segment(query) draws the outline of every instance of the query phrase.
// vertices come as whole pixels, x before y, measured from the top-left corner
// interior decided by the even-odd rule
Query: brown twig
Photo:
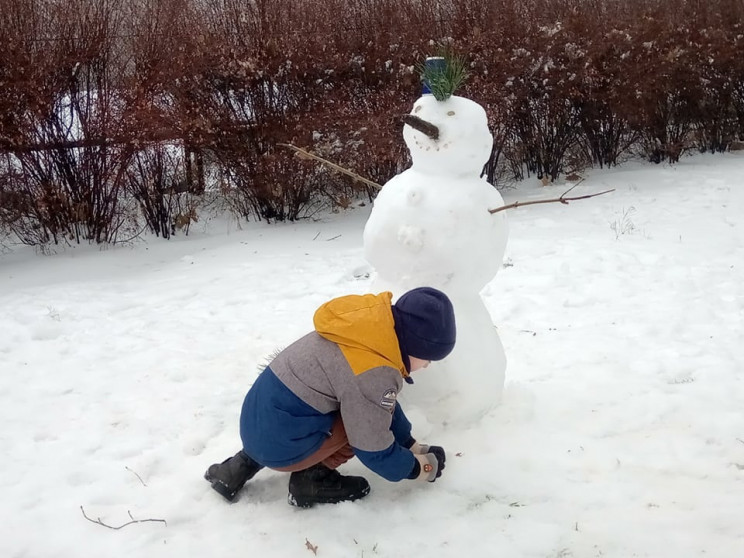
[[[139,479],[143,486],[147,487],[146,483],[143,481],[139,474],[134,471],[128,467],[126,466],[125,465],[125,469],[129,471],[133,474]]]
[[[439,128],[435,125],[412,114],[407,114],[400,117],[404,123],[421,132],[431,139],[436,140],[439,138]]]
[[[102,522],[100,518],[94,519],[90,518],[85,512],[83,506],[80,506],[81,511],[85,519],[89,521],[110,529],[114,530],[118,530],[123,528],[129,525],[137,523],[154,522],[162,522],[167,526],[166,520],[162,519],[153,519],[135,520],[129,510],[127,513],[132,520],[119,526],[114,526],[108,525]]]
[[[289,148],[297,152],[301,156],[317,160],[318,161],[332,169],[338,172],[346,175],[369,186],[371,186],[377,189],[381,189],[382,186],[357,174],[347,169],[329,161],[317,155],[290,144],[278,143],[277,145]]]
[[[318,546],[312,544],[306,537],[306,548],[311,551],[312,551],[314,555],[317,555]]]
[[[334,170],[372,187],[378,189],[382,189],[381,185],[365,178],[343,167],[315,154],[291,144],[279,143],[277,145],[291,149],[298,153],[299,156],[316,160]],[[599,193],[573,197],[566,197],[566,195],[580,184],[579,182],[566,191],[558,198],[525,202],[516,202],[497,208],[487,210],[492,214],[509,209],[530,205],[553,203],[560,203],[567,204],[571,201],[581,200],[590,198],[613,192],[614,189],[607,190]],[[404,123],[410,125],[433,139],[438,139],[439,131],[437,127],[418,117],[409,114],[401,116]]]
[[[575,185],[565,192],[558,198],[549,199],[524,202],[517,202],[493,209],[487,210],[492,214],[509,209],[530,205],[552,203],[560,203],[567,204],[571,201],[581,200],[595,197],[615,191],[614,189],[607,190],[602,192],[582,196],[570,197],[565,196],[579,184]]]

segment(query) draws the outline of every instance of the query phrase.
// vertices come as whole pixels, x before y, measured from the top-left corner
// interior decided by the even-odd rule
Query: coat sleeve
[[[404,447],[409,448],[415,443],[415,439],[411,435],[412,426],[402,409],[400,403],[397,403],[392,418],[391,430],[396,441]]]
[[[360,461],[371,470],[390,481],[397,481],[407,478],[414,467],[415,459],[412,453],[400,444],[410,439],[410,425],[402,410],[398,411],[397,396],[402,384],[399,373],[395,368],[379,367],[367,371],[355,377],[355,381],[349,384],[340,398],[340,411],[349,441]]]

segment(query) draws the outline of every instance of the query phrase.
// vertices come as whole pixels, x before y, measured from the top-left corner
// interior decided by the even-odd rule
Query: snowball
[[[469,99],[453,96],[445,101],[438,101],[432,96],[427,95],[416,100],[411,114],[439,127],[439,138],[435,141],[408,125],[404,126],[403,135],[412,157],[414,167],[420,172],[428,174],[436,174],[445,173],[452,176],[480,176],[483,167],[490,157],[493,139],[488,128],[488,123],[485,111],[481,106]]]
[[[383,278],[406,288],[427,284],[444,290],[463,290],[467,292],[478,292],[496,275],[502,264],[508,232],[505,212],[490,214],[487,209],[503,206],[503,200],[498,191],[485,181],[477,178],[453,178],[446,176],[434,176],[419,172],[417,168],[411,168],[390,180],[379,193],[364,230],[364,253],[367,260]],[[415,196],[418,202],[414,207],[410,207],[411,191],[426,190],[426,196]]]

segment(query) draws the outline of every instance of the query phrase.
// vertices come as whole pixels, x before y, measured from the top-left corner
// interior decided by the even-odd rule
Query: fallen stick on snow
[[[108,525],[102,522],[100,518],[94,519],[90,518],[85,512],[83,506],[80,506],[81,511],[85,519],[89,521],[110,529],[114,530],[118,530],[123,528],[129,525],[137,523],[152,522],[162,522],[167,526],[166,520],[162,519],[151,519],[135,520],[129,510],[127,513],[132,520],[119,526],[114,526]]]
[[[128,467],[126,466],[125,465],[125,469],[134,474],[139,480],[144,487],[147,487],[146,483],[143,481],[139,474],[134,471]]]

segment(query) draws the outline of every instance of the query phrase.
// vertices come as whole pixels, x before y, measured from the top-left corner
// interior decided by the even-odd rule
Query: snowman
[[[500,401],[504,385],[506,362],[503,346],[480,292],[494,277],[502,264],[508,233],[505,211],[492,214],[487,210],[505,205],[502,198],[494,187],[479,176],[490,155],[493,141],[489,130],[485,110],[472,100],[449,94],[432,94],[424,72],[424,93],[414,104],[411,113],[404,118],[403,136],[412,158],[412,166],[386,183],[377,196],[363,233],[364,255],[377,273],[371,288],[375,291],[390,290],[396,298],[409,289],[421,286],[431,286],[446,292],[454,304],[458,334],[456,347],[447,359],[430,365],[427,370],[413,376],[417,387],[406,391],[407,402],[427,408],[428,418],[445,422],[469,422],[478,419]],[[427,59],[427,68],[442,68],[443,59]]]

